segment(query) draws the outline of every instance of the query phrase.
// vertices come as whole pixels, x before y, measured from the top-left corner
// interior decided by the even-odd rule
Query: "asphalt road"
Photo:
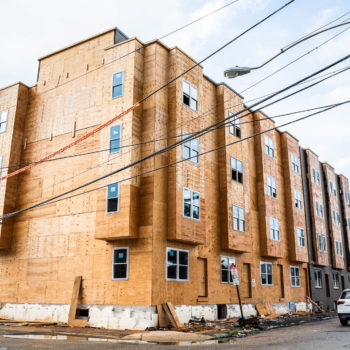
[[[144,350],[151,349],[161,349],[165,350],[180,349],[214,349],[219,350],[234,349],[258,349],[309,350],[315,349],[319,350],[350,349],[350,326],[345,327],[341,326],[337,318],[305,324],[286,328],[277,329],[240,339],[238,339],[228,344],[216,344],[184,346],[149,344],[138,344],[113,343],[105,341],[93,341],[83,338],[57,339],[53,340],[49,339],[25,339],[9,338],[3,335],[0,336],[0,350],[31,350],[50,349],[54,350],[59,349],[76,350],[98,350],[123,349],[127,350],[140,349]]]

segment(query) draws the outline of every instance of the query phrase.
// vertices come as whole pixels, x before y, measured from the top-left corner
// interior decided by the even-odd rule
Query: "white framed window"
[[[115,213],[119,212],[120,196],[119,193],[119,183],[114,183],[107,186],[107,202],[106,209],[107,213]]]
[[[322,288],[322,274],[321,270],[316,270],[314,271],[315,283],[315,288]]]
[[[296,190],[294,190],[294,197],[295,203],[295,207],[301,210],[303,206],[302,205],[302,196],[301,192],[300,192]]]
[[[233,118],[230,118],[229,127],[229,133],[239,138],[241,138],[241,130],[240,117],[236,116],[231,112],[229,112],[229,116]]]
[[[277,190],[276,179],[268,175],[267,176],[267,193],[270,197],[275,198],[277,198]]]
[[[338,226],[340,226],[341,222],[340,220],[340,216],[338,212],[336,212],[336,221]]]
[[[240,183],[243,183],[243,163],[239,160],[231,156],[231,176],[232,180],[234,180]]]
[[[112,126],[110,129],[110,154],[120,152],[121,150],[121,132],[122,128],[120,123],[119,125]]]
[[[299,174],[300,168],[299,162],[299,158],[294,154],[292,152],[291,157],[292,171],[298,174]]]
[[[312,182],[315,183],[316,183],[316,172],[314,168],[312,168]]]
[[[329,182],[330,194],[334,194],[332,195],[336,196],[336,188],[335,184],[332,184],[334,183],[330,180]]]
[[[220,261],[221,279],[221,283],[232,283],[232,277],[230,271],[230,266],[232,265],[236,265],[236,258],[227,256],[220,256]]]
[[[261,285],[270,286],[274,285],[273,284],[273,278],[272,267],[272,263],[262,262],[260,262],[260,269]]]
[[[322,234],[318,233],[317,235],[318,249],[319,252],[325,252],[327,251],[326,240],[326,236]]]
[[[336,255],[342,257],[343,255],[342,242],[338,241],[335,241],[336,251]]]
[[[346,197],[346,201],[347,205],[350,205],[350,193],[348,192],[346,192],[346,196],[344,197]]]
[[[186,81],[182,79],[182,100],[183,104],[187,106],[193,110],[197,112],[198,110],[198,89]]]
[[[316,179],[317,185],[320,185],[320,174],[318,170],[316,174]]]
[[[9,111],[7,110],[3,111],[0,111],[0,133],[2,133],[6,132],[7,127],[8,115]]]
[[[170,248],[166,247],[166,280],[171,281],[189,281],[189,251],[180,249]]]
[[[195,138],[188,141],[183,144],[183,158],[191,161],[194,163],[198,164],[199,162],[199,138]],[[183,132],[183,139],[189,136],[189,134],[185,132]]]
[[[184,217],[200,221],[200,193],[195,191],[193,191],[184,187],[183,190],[183,215]]]
[[[327,252],[327,248],[326,237],[325,235],[322,235],[322,248],[324,252]]]
[[[301,228],[297,227],[297,234],[298,246],[303,247],[305,247],[305,232],[303,228]]]
[[[315,200],[315,211],[316,217],[319,217],[320,216],[319,211],[319,204],[317,200]]]
[[[320,216],[323,220],[324,216],[323,205],[321,204],[319,204],[320,214]]]
[[[333,287],[334,289],[338,289],[340,288],[339,277],[339,273],[335,272],[332,273],[333,281]]]
[[[280,233],[279,224],[279,220],[275,219],[270,217],[269,219],[270,233],[270,239],[273,240],[280,241]]]
[[[275,157],[274,142],[271,138],[266,135],[264,135],[265,145],[265,154],[268,155],[273,158]]]
[[[123,91],[124,77],[124,73],[122,70],[121,72],[115,73],[113,74],[112,93],[112,99],[123,96]]]
[[[113,248],[113,265],[112,280],[128,280],[129,276],[129,248],[127,247],[120,247],[116,248]]]
[[[291,286],[294,287],[300,287],[300,274],[299,267],[294,266],[290,266],[290,270]]]
[[[245,212],[244,208],[237,206],[233,205],[232,207],[233,217],[233,230],[243,232],[245,232]]]
[[[332,222],[335,226],[336,222],[336,217],[335,210],[332,210]]]

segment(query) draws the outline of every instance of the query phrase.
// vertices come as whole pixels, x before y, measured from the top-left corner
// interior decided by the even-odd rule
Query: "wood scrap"
[[[279,317],[279,315],[275,313],[275,311],[271,303],[266,303],[264,304],[256,304],[256,308],[259,315],[260,316],[264,316],[264,319],[271,319]]]
[[[68,325],[78,327],[85,327],[87,324],[87,319],[76,319],[76,314],[79,297],[81,286],[82,280],[82,276],[76,276],[74,281],[72,295],[70,306],[70,308],[68,318]]]
[[[169,320],[172,327],[174,328],[178,328],[182,327],[182,323],[179,320],[176,313],[172,303],[168,302],[164,304],[162,304],[162,307]]]
[[[158,304],[157,307],[158,319],[158,323],[159,327],[163,328],[164,327],[168,327],[169,325],[169,320],[166,315],[161,304]]]
[[[315,302],[308,296],[307,297],[307,301],[309,302],[317,308],[320,312],[324,313],[324,310]]]

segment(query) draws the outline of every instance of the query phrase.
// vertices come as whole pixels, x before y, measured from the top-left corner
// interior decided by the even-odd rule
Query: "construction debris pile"
[[[327,319],[334,317],[335,313],[316,312],[291,312],[281,315],[275,313],[274,309],[270,303],[260,304],[256,304],[256,308],[258,316],[245,319],[239,318],[232,318],[215,321],[207,321],[203,318],[199,319],[191,319],[188,324],[183,325],[179,322],[174,309],[170,302],[157,307],[160,314],[160,329],[166,330],[170,329],[179,332],[203,334],[210,336],[214,339],[225,339],[248,336],[248,335],[266,331],[274,328],[287,327],[295,325]]]

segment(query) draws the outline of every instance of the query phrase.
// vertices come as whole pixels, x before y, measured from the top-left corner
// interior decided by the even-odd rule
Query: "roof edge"
[[[30,87],[20,81],[17,82],[9,85],[8,85],[4,87],[1,87],[0,90],[1,91],[12,87],[18,85],[22,85],[27,88],[30,89]]]
[[[87,38],[80,41],[74,43],[61,49],[57,50],[46,55],[37,59],[40,61],[50,57],[56,54],[64,51],[91,40],[108,33],[116,30],[117,29],[116,27],[111,29],[110,29],[93,36]]]

